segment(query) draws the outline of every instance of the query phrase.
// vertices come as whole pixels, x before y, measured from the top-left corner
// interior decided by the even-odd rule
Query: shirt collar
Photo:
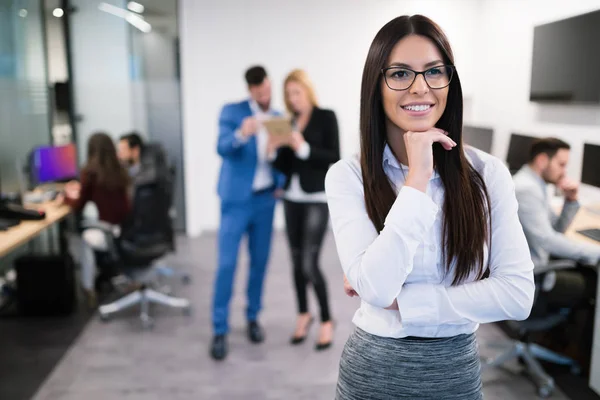
[[[404,176],[407,176],[409,170],[408,166],[400,163],[395,156],[392,151],[387,142],[384,149],[383,158],[383,164],[384,170],[389,167],[402,170]],[[439,173],[435,169],[430,179],[431,180],[439,178]]]
[[[263,111],[258,104],[254,99],[250,98],[249,101],[249,105],[253,115],[267,114],[266,115],[272,114],[272,110],[270,107],[267,111]]]
[[[543,188],[545,194],[548,186],[548,185],[541,176],[534,171],[528,164],[525,164],[522,168],[522,170],[526,172],[528,174]]]

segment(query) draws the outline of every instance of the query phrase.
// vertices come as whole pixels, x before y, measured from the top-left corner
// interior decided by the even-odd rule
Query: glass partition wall
[[[105,131],[116,139],[123,134],[136,131],[147,140],[159,142],[164,146],[175,168],[177,177],[175,198],[176,226],[177,231],[185,231],[185,210],[183,180],[183,164],[178,45],[177,0],[140,0],[134,1],[114,0],[67,0],[67,6],[69,53],[73,99],[74,127],[80,153],[84,154],[88,136],[97,131]]]
[[[20,191],[19,176],[16,164],[22,164],[33,146],[49,144],[51,140],[50,132],[49,99],[47,81],[44,35],[43,10],[41,0],[0,0],[0,188],[3,193]]]
[[[177,0],[141,0],[135,1],[113,0],[0,0],[0,187],[3,192],[20,190],[18,168],[34,146],[76,141],[80,163],[84,163],[88,138],[96,131],[105,131],[116,139],[123,134],[136,131],[148,140],[160,142],[165,147],[177,174],[175,200],[177,231],[185,230],[185,216],[179,67],[177,9]]]

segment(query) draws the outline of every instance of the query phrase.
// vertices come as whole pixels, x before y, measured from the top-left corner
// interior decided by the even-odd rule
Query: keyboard
[[[583,235],[587,237],[597,241],[600,242],[600,229],[587,229],[583,230],[577,231],[578,233]]]

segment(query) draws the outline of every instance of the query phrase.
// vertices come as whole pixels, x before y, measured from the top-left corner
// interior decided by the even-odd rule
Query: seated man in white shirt
[[[569,160],[570,146],[562,140],[551,138],[537,140],[532,146],[529,161],[514,177],[516,195],[519,206],[518,214],[528,242],[536,274],[541,274],[547,269],[552,257],[574,260],[582,265],[597,266],[600,259],[600,247],[571,239],[564,234],[579,209],[578,196],[578,184],[569,180],[566,176],[566,168]],[[577,308],[587,305],[596,297],[596,271],[588,266],[547,272],[543,277],[541,290],[545,292],[543,298],[549,308]],[[547,193],[547,184],[554,184],[564,193],[565,201],[560,215],[556,215],[551,207]]]

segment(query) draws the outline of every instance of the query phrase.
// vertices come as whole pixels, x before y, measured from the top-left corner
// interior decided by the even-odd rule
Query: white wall
[[[277,0],[232,0],[210,1],[182,0],[180,10],[182,58],[182,73],[187,219],[188,233],[195,235],[205,229],[217,229],[219,220],[219,201],[215,191],[221,159],[216,154],[217,125],[218,113],[224,103],[243,99],[247,96],[243,73],[250,64],[260,63],[266,67],[274,84],[274,105],[283,110],[281,82],[292,68],[305,68],[314,81],[321,106],[333,109],[337,114],[340,125],[342,156],[358,150],[359,95],[362,70],[369,45],[377,31],[388,21],[399,15],[421,13],[431,17],[445,29],[453,46],[465,93],[467,110],[476,88],[474,77],[477,67],[474,61],[478,55],[475,47],[480,9],[480,0],[379,0],[344,0],[288,2]],[[277,211],[276,226],[282,226],[281,210]]]
[[[571,105],[542,105],[529,101],[530,80],[533,43],[533,31],[535,26],[600,9],[600,0],[579,0],[566,3],[560,0],[483,0],[482,5],[476,55],[472,69],[476,80],[470,121],[495,128],[493,153],[501,158],[505,158],[511,132],[519,132],[537,136],[554,136],[562,138],[572,145],[572,161],[569,167],[569,174],[577,180],[580,176],[581,160],[584,142],[600,144],[600,105],[593,106]],[[577,73],[577,66],[573,64],[573,73]]]

